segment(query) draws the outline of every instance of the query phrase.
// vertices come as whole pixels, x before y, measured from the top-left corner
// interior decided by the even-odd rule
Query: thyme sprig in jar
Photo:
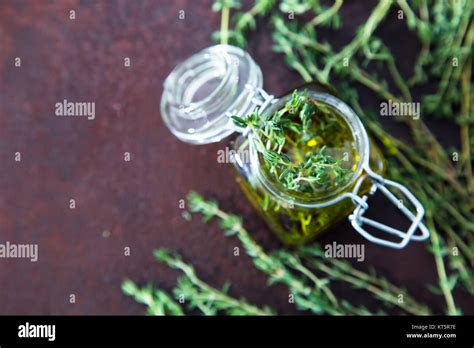
[[[330,108],[309,98],[306,90],[301,94],[295,90],[290,100],[284,104],[284,107],[272,114],[268,113],[260,114],[258,109],[244,119],[238,116],[232,117],[236,125],[243,128],[249,127],[252,133],[255,147],[262,159],[265,167],[271,175],[287,189],[298,193],[313,195],[326,191],[333,187],[343,186],[348,180],[349,175],[355,167],[352,142],[352,135],[349,129]],[[333,155],[342,157],[336,161]],[[314,123],[312,117],[317,118]],[[326,154],[329,150],[330,154]]]

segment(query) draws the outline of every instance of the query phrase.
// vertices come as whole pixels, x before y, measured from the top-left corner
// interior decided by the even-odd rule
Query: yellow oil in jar
[[[297,185],[285,185],[278,181],[282,174],[280,169],[270,171],[261,155],[260,160],[261,169],[265,177],[289,199],[283,200],[277,197],[260,184],[251,183],[247,180],[239,180],[241,188],[254,207],[259,211],[269,226],[284,244],[294,246],[302,245],[312,240],[322,232],[350,214],[354,208],[353,204],[348,198],[330,206],[317,208],[300,206],[293,202],[298,201],[323,200],[338,193],[352,190],[353,186],[348,183],[355,182],[353,177],[361,156],[357,150],[353,133],[343,116],[333,107],[320,101],[312,100],[314,112],[311,116],[311,125],[303,132],[296,133],[288,129],[285,133],[285,143],[280,152],[289,158],[291,165],[300,168],[309,155],[316,154],[323,150],[325,154],[335,159],[346,174],[336,179],[334,173],[329,170],[324,174],[324,180],[305,181],[304,169],[300,172],[302,178],[296,178]],[[371,143],[370,162],[375,171],[380,173],[383,169],[383,159],[378,149]],[[359,191],[363,194],[368,192],[370,185],[366,182]],[[299,122],[295,115],[288,113],[281,117],[289,117],[295,122]]]

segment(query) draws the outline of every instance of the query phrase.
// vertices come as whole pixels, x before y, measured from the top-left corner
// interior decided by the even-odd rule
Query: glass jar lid
[[[254,97],[263,84],[262,71],[246,51],[234,46],[224,45],[216,45],[205,49],[192,56],[174,68],[164,82],[164,89],[161,99],[161,115],[166,125],[175,136],[185,142],[197,144],[205,144],[219,141],[237,130],[230,118],[231,115],[244,116],[253,111],[258,104]]]

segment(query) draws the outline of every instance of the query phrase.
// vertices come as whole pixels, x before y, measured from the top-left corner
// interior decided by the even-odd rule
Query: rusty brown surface
[[[278,243],[246,201],[235,182],[230,164],[217,164],[217,150],[225,146],[226,142],[204,146],[193,146],[179,142],[165,127],[158,112],[163,79],[179,61],[212,44],[211,33],[219,27],[219,15],[211,11],[209,1],[1,1],[0,7],[0,242],[39,243],[39,261],[35,263],[24,260],[0,259],[0,314],[141,314],[145,309],[121,293],[120,284],[126,277],[141,283],[152,282],[168,291],[173,287],[179,273],[155,262],[152,255],[153,248],[164,247],[178,250],[186,260],[194,264],[201,278],[216,286],[232,281],[231,294],[244,297],[260,305],[269,305],[286,314],[298,313],[287,300],[287,290],[282,286],[266,286],[266,277],[254,268],[247,256],[234,257],[232,251],[239,241],[224,237],[215,224],[205,225],[196,219],[189,223],[182,218],[178,203],[192,189],[222,201],[224,207],[242,215],[256,240],[269,249],[279,247]],[[430,293],[425,286],[436,281],[433,258],[422,244],[414,243],[401,252],[371,245],[366,246],[366,261],[361,267],[374,266],[380,273],[396,283],[404,285],[420,299],[440,312],[444,299]],[[269,30],[263,29],[252,37],[248,50],[263,69],[266,90],[277,95],[302,82],[285,65],[281,56],[271,52]],[[64,99],[75,101],[94,101],[96,105],[96,120],[60,118],[54,116],[54,104]],[[354,2],[343,8],[345,28],[338,37],[328,37],[342,43],[349,39],[355,27],[365,18],[372,3]],[[364,242],[347,223],[342,223],[324,235],[322,242]],[[382,26],[382,34],[392,42],[398,42],[400,22],[390,21]],[[360,303],[372,303],[360,293],[341,289],[336,292]],[[413,57],[417,47],[408,35],[401,49],[405,57]],[[123,152],[131,152],[132,162],[123,162]],[[131,68],[123,67],[123,57],[131,57]],[[21,69],[14,66],[14,57],[21,57]],[[22,162],[14,162],[14,154],[21,151]],[[70,198],[76,199],[76,210],[69,209]],[[69,294],[76,294],[76,304],[69,304]],[[76,20],[69,20],[70,9],[76,10]],[[383,218],[385,207],[381,205],[376,215]],[[124,256],[123,249],[131,247],[131,257]],[[178,19],[179,10],[185,10],[185,20]],[[401,70],[410,71],[410,66],[403,66]],[[104,237],[103,231],[109,231],[111,236]],[[463,303],[470,303],[461,293]],[[442,136],[449,141],[449,132]]]

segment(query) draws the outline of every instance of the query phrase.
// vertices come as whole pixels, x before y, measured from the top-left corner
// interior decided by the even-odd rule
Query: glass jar
[[[384,161],[380,151],[370,141],[361,120],[350,107],[337,97],[330,87],[314,84],[300,88],[311,101],[328,109],[340,118],[342,127],[334,136],[340,136],[345,129],[350,136],[343,142],[352,170],[348,179],[341,185],[310,194],[303,194],[287,189],[266,170],[262,157],[257,150],[255,134],[247,128],[243,129],[235,126],[230,116],[245,117],[256,109],[263,115],[270,115],[281,109],[292,98],[290,93],[278,99],[262,90],[263,80],[261,70],[248,53],[234,46],[216,45],[205,49],[179,64],[165,80],[161,104],[161,113],[165,123],[172,133],[182,141],[195,144],[205,144],[219,141],[236,131],[241,133],[233,142],[232,160],[237,170],[239,184],[252,205],[258,210],[271,229],[285,245],[301,245],[307,243],[340,220],[348,216],[354,229],[371,242],[394,248],[403,248],[410,241],[420,241],[429,238],[429,232],[422,222],[424,210],[421,204],[406,187],[382,177]],[[367,198],[378,191],[385,195],[412,223],[406,232],[363,216],[368,208]],[[399,196],[390,191],[389,187],[395,188]],[[334,147],[334,151],[344,151],[342,147]],[[326,137],[326,142],[332,142],[331,137]],[[414,212],[405,205],[408,201],[410,208],[414,208]]]

